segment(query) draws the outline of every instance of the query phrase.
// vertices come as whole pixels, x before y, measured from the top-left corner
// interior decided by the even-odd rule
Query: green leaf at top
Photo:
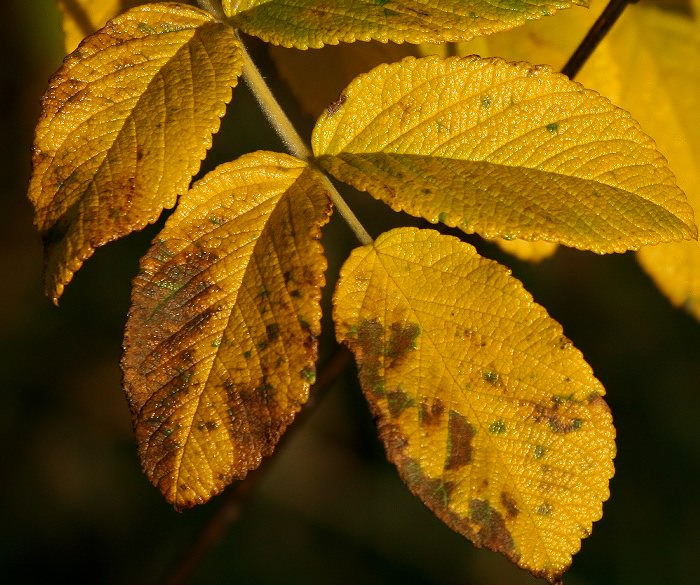
[[[381,66],[355,79],[318,121],[311,142],[319,164],[340,179],[390,204],[393,208],[485,236],[551,241],[601,253],[626,251],[643,245],[696,238],[693,213],[661,153],[630,115],[600,96],[550,69],[472,56],[463,59],[409,58],[394,64]]]
[[[240,29],[271,43],[300,48],[318,48],[326,44],[373,40],[416,43],[465,40],[518,26],[528,20],[552,14],[557,10],[575,5],[587,5],[587,0],[451,0],[439,2],[428,0],[224,0],[223,7],[226,14],[233,18]]]

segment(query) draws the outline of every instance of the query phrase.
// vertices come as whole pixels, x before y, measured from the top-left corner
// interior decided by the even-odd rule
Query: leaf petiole
[[[577,75],[592,53],[621,15],[628,4],[637,2],[637,0],[611,0],[562,69],[560,72],[572,79]]]
[[[308,163],[313,163],[313,154],[303,140],[274,96],[248,52],[238,34],[238,39],[243,52],[243,77],[267,118],[291,154]],[[325,174],[314,166],[315,170],[319,173],[333,203],[340,214],[352,230],[362,245],[372,244],[372,238]]]

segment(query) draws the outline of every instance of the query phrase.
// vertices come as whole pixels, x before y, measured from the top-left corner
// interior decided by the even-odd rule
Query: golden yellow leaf
[[[678,184],[685,192],[697,215],[700,211],[700,86],[700,69],[692,64],[700,64],[700,13],[672,12],[643,3],[629,6],[581,72],[580,79],[589,86],[601,92],[632,113],[646,131],[653,137],[677,178]],[[640,263],[674,304],[684,307],[700,320],[700,243],[685,242],[642,248],[637,255]]]
[[[141,263],[141,270],[134,282],[131,309],[125,335],[124,380],[131,407],[140,456],[146,474],[171,503],[181,508],[201,503],[222,490],[233,478],[242,478],[273,450],[279,438],[307,398],[315,376],[316,338],[320,330],[320,290],[324,283],[325,260],[320,243],[320,226],[326,223],[331,210],[325,189],[305,163],[286,155],[258,151],[216,168],[186,193]]]
[[[431,230],[400,228],[382,235],[374,244],[356,249],[344,265],[335,295],[335,320],[338,339],[348,345],[357,359],[361,384],[375,414],[389,459],[396,464],[405,483],[444,522],[479,545],[501,552],[522,567],[555,583],[602,512],[602,502],[609,498],[608,482],[613,473],[614,431],[609,410],[602,397],[604,389],[559,327],[502,265],[480,257],[470,245]]]
[[[358,75],[365,72],[382,63],[391,63],[410,55],[416,48],[410,45],[400,45],[392,43],[367,42],[347,44],[327,45],[322,48],[312,51],[276,46],[270,46],[270,52],[281,77],[287,84],[306,112],[316,118],[338,98],[340,91]]]
[[[57,0],[57,4],[62,16],[62,25],[64,33],[64,42],[66,53],[72,52],[85,37],[92,34],[105,25],[107,21],[129,8],[146,2],[142,0]]]
[[[243,67],[238,43],[230,26],[216,22],[205,11],[176,4],[151,4],[130,10],[84,41],[52,78],[42,101],[42,115],[36,129],[29,196],[35,207],[35,221],[46,242],[46,293],[56,301],[73,274],[96,248],[156,220],[163,208],[171,207],[197,171]]]
[[[542,241],[529,241],[518,239],[506,240],[501,238],[491,239],[503,250],[521,260],[532,262],[539,262],[551,256],[555,253],[558,246],[554,243]]]
[[[697,234],[691,209],[662,156],[628,113],[612,105],[608,100],[548,68],[476,57],[408,59],[388,66],[380,66],[350,83],[336,107],[321,116],[313,132],[312,145],[319,164],[338,178],[400,210],[485,236],[551,241],[601,253],[634,249],[646,244],[694,238]]]
[[[223,0],[224,12],[245,32],[275,44],[303,49],[320,47],[326,44],[371,40],[418,43],[464,40],[521,25],[528,20],[552,14],[557,10],[577,4],[586,4],[586,0],[507,0],[503,3],[489,0],[444,0],[439,3],[428,0]]]

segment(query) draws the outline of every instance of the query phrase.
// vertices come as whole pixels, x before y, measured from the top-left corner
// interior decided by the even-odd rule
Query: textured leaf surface
[[[239,47],[230,27],[216,22],[204,11],[175,4],[150,4],[122,14],[86,40],[64,63],[52,79],[42,101],[42,116],[37,126],[33,152],[33,173],[28,194],[35,207],[35,221],[45,239],[47,292],[55,301],[74,273],[95,248],[155,221],[163,208],[172,207],[178,195],[185,191],[206,152],[242,68]]]
[[[224,12],[233,18],[243,31],[275,44],[303,49],[341,42],[367,41],[371,40],[419,43],[464,40],[517,26],[529,19],[539,18],[576,4],[584,4],[586,0],[507,0],[495,2],[491,0],[445,0],[439,3],[427,0],[223,0]]]
[[[257,152],[216,168],[186,194],[141,263],[141,270],[134,282],[131,310],[126,330],[123,369],[143,468],[151,480],[177,508],[201,503],[220,491],[234,478],[242,478],[270,452],[307,397],[315,376],[316,338],[320,330],[320,289],[324,283],[325,261],[319,241],[320,226],[327,222],[331,207],[323,188],[306,164],[284,154]]]
[[[691,209],[661,154],[628,113],[612,105],[608,100],[547,68],[476,57],[444,59],[430,57],[381,66],[353,81],[343,94],[342,105],[322,115],[314,130],[312,145],[320,164],[339,179],[368,192],[397,209],[486,236],[552,241],[598,252],[622,251],[657,242],[689,239],[696,236]]]
[[[102,27],[111,19],[127,9],[145,2],[138,0],[57,0],[57,4],[62,16],[62,25],[64,33],[64,42],[66,53],[72,52],[85,37],[95,32]]]
[[[561,329],[502,266],[478,256],[471,246],[433,231],[402,228],[384,234],[372,245],[355,250],[342,269],[335,297],[335,320],[338,339],[350,346],[358,362],[362,387],[373,409],[390,460],[396,464],[404,481],[445,523],[477,544],[500,552],[531,572],[556,582],[600,515],[613,471],[614,430],[602,387]]]
[[[654,139],[676,176],[680,187],[685,191],[698,216],[700,210],[700,68],[688,64],[700,64],[700,10],[694,14],[666,10],[642,3],[628,8],[580,74],[581,81],[608,96],[631,113]],[[675,304],[684,307],[700,320],[700,244],[696,242],[683,242],[643,248],[638,252],[638,259],[660,288]]]

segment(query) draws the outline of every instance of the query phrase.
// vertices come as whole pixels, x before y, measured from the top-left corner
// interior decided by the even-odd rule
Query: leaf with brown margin
[[[372,40],[415,43],[465,40],[518,26],[529,20],[553,14],[556,10],[587,3],[586,0],[509,0],[505,2],[494,2],[490,0],[443,0],[438,3],[431,0],[223,0],[224,11],[241,30],[271,43],[300,49],[319,48],[326,44]]]
[[[529,571],[556,583],[602,512],[602,504],[609,496],[608,483],[613,474],[614,430],[602,387],[579,352],[563,334],[560,325],[550,318],[503,266],[479,256],[471,245],[433,231],[402,227],[383,234],[373,244],[356,249],[343,266],[335,295],[335,324],[338,339],[350,347],[358,362],[361,385],[376,417],[389,459],[396,464],[404,481],[441,520],[479,545],[498,551]]]
[[[327,222],[331,208],[325,189],[306,164],[285,154],[256,152],[216,168],[186,193],[141,263],[141,270],[134,282],[131,309],[126,330],[123,369],[142,464],[148,477],[178,509],[206,501],[232,481],[258,466],[262,457],[272,452],[280,436],[306,400],[315,375],[316,339],[320,331],[320,290],[324,283],[325,260],[319,240],[321,226]]]
[[[46,293],[56,301],[74,273],[97,247],[156,221],[163,208],[173,207],[177,197],[186,190],[209,146],[242,69],[241,51],[232,29],[200,9],[174,4],[151,4],[133,9],[116,18],[81,44],[52,78],[42,101],[42,115],[37,126],[33,152],[33,171],[28,194],[35,207],[35,222],[45,240]]]
[[[635,249],[646,244],[693,238],[696,234],[692,211],[663,157],[629,114],[595,93],[546,68],[473,56],[461,59],[412,58],[377,68],[355,79],[343,93],[342,106],[321,116],[313,132],[312,147],[319,164],[338,178],[390,204],[393,208],[488,237],[501,237],[551,241],[602,253]]]

